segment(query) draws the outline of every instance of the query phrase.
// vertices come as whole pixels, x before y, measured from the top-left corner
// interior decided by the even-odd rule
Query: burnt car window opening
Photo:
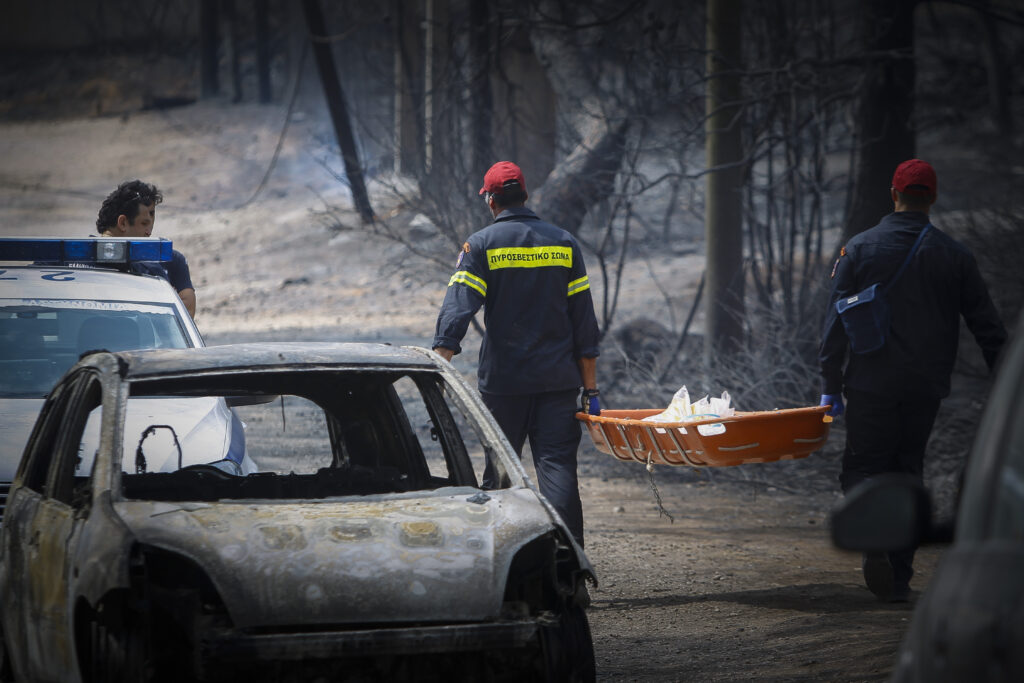
[[[121,490],[125,498],[163,500],[280,499],[320,499],[340,496],[406,493],[452,487],[476,487],[479,480],[462,435],[469,433],[483,470],[479,438],[458,405],[450,406],[437,373],[347,371],[328,373],[275,372],[133,381],[122,419],[124,423],[120,465]],[[238,437],[212,426],[224,424],[224,416],[213,420],[208,414],[228,410],[244,432],[244,456],[255,464],[254,472],[239,467],[240,451],[228,441]],[[86,433],[98,440],[101,414],[94,410]],[[79,474],[92,466],[85,455],[79,465]]]
[[[439,439],[439,435],[418,388],[410,377],[401,377],[393,385],[396,395],[401,403],[402,411],[408,419],[411,432],[415,437],[415,446],[422,454],[430,476],[446,480],[450,477],[448,465],[444,456],[443,446]]]
[[[460,436],[460,440],[466,451],[477,482],[482,482],[487,458],[491,459],[499,481],[504,483],[502,487],[507,486],[509,475],[502,461],[492,453],[487,445],[489,441],[480,431],[479,425],[469,417],[470,412],[456,392],[446,384],[443,388],[443,399],[447,405],[452,407],[450,414],[455,424],[455,428]]]
[[[189,343],[172,306],[164,304],[143,304],[122,302],[62,301],[46,305],[35,305],[26,300],[0,299],[0,398],[43,398],[65,371],[72,366],[84,351],[104,349],[113,351],[140,348],[187,348]]]
[[[90,470],[80,470],[79,465],[83,458],[85,449],[91,449],[88,457],[91,463],[94,459],[98,445],[89,444],[84,437],[85,426],[89,417],[102,403],[102,386],[98,378],[92,373],[82,373],[82,377],[76,384],[74,396],[61,429],[61,437],[54,455],[47,484],[47,493],[49,497],[69,505],[83,501],[87,493]]]
[[[335,459],[324,410],[308,398],[288,394],[276,396],[270,403],[242,406],[235,409],[245,427],[249,454],[257,464],[261,472],[312,474],[325,467],[331,467]]]
[[[73,391],[71,384],[63,384],[54,391],[45,403],[35,430],[29,442],[26,458],[21,463],[24,486],[40,494],[44,491],[48,467],[59,437],[60,426],[65,416],[69,399]]]
[[[433,478],[448,478],[451,482],[475,486],[482,480],[483,464],[481,438],[475,423],[469,419],[465,408],[448,385],[444,384],[438,377],[424,375],[416,378],[402,377],[394,383],[396,394],[403,403],[404,412],[408,416]],[[471,453],[479,453],[479,470],[475,467]]]

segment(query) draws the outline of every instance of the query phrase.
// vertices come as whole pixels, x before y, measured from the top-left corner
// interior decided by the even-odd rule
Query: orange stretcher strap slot
[[[822,447],[827,439],[832,419],[826,415],[829,406],[810,407],[769,411],[741,412],[725,418],[712,417],[695,421],[664,423],[642,421],[646,417],[661,413],[662,409],[630,410],[604,410],[599,417],[577,412],[576,417],[584,424],[597,450],[625,461],[698,467],[727,466],[803,458]]]

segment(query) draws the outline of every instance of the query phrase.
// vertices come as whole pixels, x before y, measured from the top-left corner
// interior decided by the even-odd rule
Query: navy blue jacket
[[[464,247],[446,293],[437,322],[433,346],[461,352],[460,344],[475,313],[483,304],[486,332],[480,349],[479,390],[494,394],[518,395],[577,388],[582,385],[577,359],[598,357],[599,333],[585,266],[578,244],[570,233],[543,221],[525,206],[503,210],[491,225],[473,234]]]
[[[835,266],[819,356],[823,394],[838,394],[843,387],[898,398],[930,397],[942,398],[950,394],[950,377],[956,359],[961,315],[978,343],[989,367],[993,368],[1007,335],[970,250],[933,226],[929,229],[911,263],[887,294],[892,318],[887,342],[880,350],[865,354],[849,354],[847,336],[835,308],[835,301],[852,296],[876,282],[888,283],[904,261],[923,227],[929,222],[927,214],[919,212],[895,212],[883,218],[878,225],[853,237],[844,248]]]

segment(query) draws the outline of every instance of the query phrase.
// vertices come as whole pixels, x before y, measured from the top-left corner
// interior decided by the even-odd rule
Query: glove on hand
[[[845,411],[844,401],[841,394],[822,394],[819,406],[831,405],[831,409],[826,414],[834,418],[840,417]]]
[[[599,416],[601,412],[599,397],[599,390],[595,389],[583,389],[581,396],[581,404],[580,411],[592,415]]]

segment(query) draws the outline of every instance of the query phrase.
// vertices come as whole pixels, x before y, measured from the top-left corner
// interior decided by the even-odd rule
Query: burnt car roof
[[[400,368],[440,369],[440,365],[422,350],[376,343],[277,342],[221,345],[189,349],[156,349],[118,352],[112,355],[119,359],[122,377],[128,380],[185,373],[196,373],[238,370],[282,369],[301,366],[305,368],[331,366],[335,367]]]

